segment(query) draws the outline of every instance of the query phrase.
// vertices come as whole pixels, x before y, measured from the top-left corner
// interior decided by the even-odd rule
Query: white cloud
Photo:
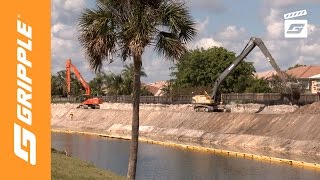
[[[223,30],[223,31],[218,34],[218,36],[220,39],[229,40],[236,40],[241,38],[242,39],[244,34],[246,33],[245,30],[246,29],[242,27],[238,28],[237,26],[232,25],[230,26],[229,26]]]
[[[52,0],[52,7],[51,46],[51,72],[54,73],[65,69],[65,63],[67,58],[71,58],[73,64],[75,65],[86,81],[90,81],[94,77],[94,73],[85,57],[84,51],[79,44],[77,37],[78,32],[77,29],[77,21],[83,6],[89,7],[89,1],[79,0]],[[143,66],[148,76],[149,77],[141,79],[144,82],[150,82],[169,79],[170,72],[169,68],[173,64],[160,58],[151,50],[147,50],[143,58]],[[108,73],[120,73],[124,65],[133,62],[129,59],[125,62],[117,58],[112,64],[104,64],[102,71]],[[209,19],[208,17],[200,25],[203,29],[207,26]]]
[[[77,39],[77,20],[81,11],[81,10],[85,3],[84,0],[52,0],[52,8],[51,15],[52,13],[51,28],[51,72],[54,73],[61,70],[65,70],[65,63],[67,58],[71,58],[73,63],[84,77],[87,81],[92,77],[93,73],[89,71],[85,68],[89,65],[85,60],[84,54],[81,48]]]
[[[308,42],[311,43],[315,43],[319,42],[320,36],[319,37],[320,33],[320,25],[308,24]]]
[[[59,55],[60,54],[67,54],[68,51],[72,51],[72,49],[74,46],[74,42],[72,40],[68,40],[62,39],[58,37],[53,37],[51,40],[52,53],[55,54]]]
[[[297,63],[304,64],[319,64],[320,54],[320,25],[309,24],[308,29],[308,39],[285,39],[283,34],[283,14],[287,12],[283,8],[300,2],[297,0],[289,0],[287,1],[266,1],[263,10],[265,16],[261,16],[265,26],[265,33],[261,32],[261,37],[269,50],[281,68],[284,69]],[[94,75],[91,70],[77,39],[77,23],[82,7],[88,7],[89,0],[52,0],[52,39],[51,43],[52,47],[52,72],[56,72],[65,68],[65,62],[66,58],[72,58],[72,61],[77,67],[88,82]],[[199,21],[197,25],[198,35],[197,39],[188,46],[192,48],[202,47],[207,48],[214,46],[222,46],[239,54],[245,46],[250,37],[249,34],[245,28],[229,24],[219,32],[213,32],[208,28],[212,20],[212,16],[207,16]],[[152,50],[147,50],[143,57],[143,65],[149,78],[142,80],[145,82],[151,82],[161,80],[170,79],[170,72],[169,68],[174,64],[159,57]],[[192,4],[191,8],[210,10],[210,12],[216,13],[226,12],[226,7],[222,0],[207,0],[199,1],[187,0]],[[255,66],[258,71],[268,70],[273,69],[257,47],[248,57],[248,61],[253,61]],[[123,62],[118,60],[110,64],[103,67],[104,72],[112,72],[116,73],[121,72],[123,65],[132,61]],[[301,2],[316,2],[313,0],[306,0]]]
[[[150,51],[143,57],[143,66],[146,73],[148,77],[146,78],[142,78],[142,81],[146,83],[150,83],[155,81],[168,80],[170,79],[170,75],[171,71],[168,68],[173,66],[173,62],[166,60],[163,58],[158,56],[158,57],[153,56],[150,49]]]
[[[191,0],[185,0],[188,6],[202,11],[206,11],[210,13],[216,13],[214,14],[221,13],[222,13],[226,11],[227,9],[227,7],[223,1],[224,0],[203,0],[199,1]]]
[[[319,33],[320,35],[319,25],[309,24],[308,27],[308,38],[302,39],[288,39],[284,37],[284,23],[283,14],[287,12],[285,7],[299,3],[297,0],[285,1],[287,2],[279,1],[266,1],[269,5],[264,7],[264,11],[266,15],[264,18],[264,22],[266,29],[266,33],[262,37],[267,47],[274,58],[279,65],[282,69],[286,69],[291,66],[298,63],[303,64],[312,65],[319,64],[320,54],[319,47],[320,49],[320,40]],[[254,50],[251,57],[254,62],[256,62],[258,71],[268,70],[272,69],[268,62],[266,64],[265,57],[259,52]],[[308,0],[304,2],[316,2]]]
[[[85,4],[84,0],[65,0],[64,3],[64,9],[71,11],[78,11],[82,9]]]
[[[241,52],[245,45],[249,40],[249,38],[245,28],[241,27],[238,27],[234,25],[229,25],[221,31],[213,34],[210,36],[205,36],[197,40],[190,44],[189,48],[193,49],[198,48],[202,48],[207,49],[211,47],[217,46],[218,47],[224,47],[228,49],[237,53]]]
[[[288,39],[284,38],[284,23],[283,14],[287,13],[286,7],[287,7],[301,3],[319,2],[319,0],[308,0],[302,1],[298,0],[278,1],[272,1],[266,0],[264,3],[262,20],[265,26],[265,32],[262,31],[260,37],[261,38],[281,69],[285,69],[297,63],[311,65],[319,65],[320,53],[320,25],[310,24],[308,26],[308,38],[304,39]],[[222,46],[239,54],[244,48],[250,37],[248,32],[244,28],[233,25],[229,25],[218,33],[212,33],[205,37],[201,38],[194,43],[192,47],[199,47],[203,46],[206,48],[215,45]],[[247,57],[246,61],[252,61],[257,71],[263,71],[272,69],[272,67],[257,46]]]
[[[211,47],[216,46],[218,47],[222,46],[222,43],[217,41],[212,38],[208,37],[204,38],[203,38],[191,44],[190,47],[192,49],[201,48],[201,47],[205,49],[207,49]]]
[[[207,17],[202,21],[201,21],[196,24],[196,28],[198,32],[198,34],[202,33],[207,27],[209,23],[209,17]]]
[[[52,35],[63,39],[65,39],[72,40],[77,39],[77,35],[76,28],[74,26],[58,23],[56,24],[54,24],[51,28],[51,32],[55,35]]]
[[[320,59],[320,44],[319,42],[317,43],[307,45],[309,44],[302,44],[301,53],[306,56],[312,56],[319,57]]]
[[[279,38],[282,36],[283,36],[283,24],[284,22],[282,18],[282,13],[277,9],[271,8],[269,13],[264,19],[265,24],[267,29],[267,34],[268,38],[274,39]]]
[[[273,1],[267,0],[265,0],[263,1],[271,7],[281,8],[286,7],[293,5],[300,4],[311,3],[315,3],[320,1],[318,0],[281,0],[283,1],[279,0],[275,0]]]

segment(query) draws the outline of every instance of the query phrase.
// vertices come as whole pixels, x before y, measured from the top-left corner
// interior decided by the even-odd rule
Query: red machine
[[[88,108],[95,109],[99,109],[100,107],[99,103],[100,104],[103,102],[102,99],[98,98],[90,98],[90,88],[89,84],[85,81],[75,66],[71,63],[71,59],[67,59],[66,64],[66,74],[67,88],[68,94],[70,93],[71,85],[70,86],[71,78],[71,71],[72,69],[74,73],[77,78],[81,83],[85,90],[86,91],[84,95],[86,99],[85,101],[80,104],[77,108],[81,108],[88,109]]]

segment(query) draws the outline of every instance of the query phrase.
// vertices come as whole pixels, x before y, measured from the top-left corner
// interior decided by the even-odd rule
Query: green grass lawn
[[[60,152],[53,150],[52,149],[51,156],[51,179],[54,180],[98,180],[107,179],[122,180],[127,178],[115,174],[107,170],[97,168],[90,164],[72,157],[69,157],[65,155]]]

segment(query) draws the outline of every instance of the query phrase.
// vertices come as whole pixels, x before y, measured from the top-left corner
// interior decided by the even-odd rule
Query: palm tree
[[[93,95],[100,96],[104,94],[103,89],[106,83],[105,80],[106,82],[106,77],[107,75],[105,73],[101,72],[97,74],[96,75],[89,83],[90,88],[91,86],[91,91]]]
[[[56,75],[52,75],[51,78],[51,82],[52,86],[51,87],[51,91],[52,95],[56,95],[67,96],[67,92],[66,75],[66,70],[62,70],[58,72],[57,71]],[[80,95],[81,93],[81,86],[80,82],[76,79],[74,73],[72,73],[71,76],[71,94],[74,95]]]
[[[134,73],[133,100],[132,133],[127,177],[135,180],[138,146],[139,124],[140,79],[142,62],[142,55],[147,46],[153,47],[156,52],[171,60],[180,58],[186,51],[186,43],[192,40],[196,33],[194,26],[195,24],[192,19],[187,8],[184,3],[178,1],[166,0],[96,0],[96,8],[90,9],[85,9],[80,18],[79,22],[80,34],[79,39],[82,46],[84,47],[86,55],[92,69],[96,71],[100,71],[105,60],[113,61],[111,55],[119,55],[124,61],[129,57],[133,57]]]
[[[121,75],[125,78],[128,78],[129,79],[133,77],[134,77],[134,66],[132,63],[128,65],[129,64],[127,64],[123,66],[125,68],[121,71]],[[145,72],[143,67],[141,67],[141,70],[140,77],[147,77],[147,74]]]
[[[56,78],[56,82],[55,86],[54,84],[55,88],[59,89],[62,95],[67,95],[67,91],[66,76],[66,71],[64,70],[60,70],[62,71],[57,72]]]
[[[120,75],[112,73],[111,74],[107,74],[105,77],[105,85],[106,85],[105,89],[107,94],[110,95],[122,95],[123,93],[123,88],[124,90],[123,83],[123,79]]]
[[[123,87],[124,85],[123,93],[127,95],[128,95],[132,94],[133,90],[134,74],[134,66],[131,62],[131,64],[127,65],[129,64],[124,65],[124,69],[121,71],[121,75],[123,79]],[[145,72],[143,67],[141,67],[140,77],[147,77],[147,74]]]

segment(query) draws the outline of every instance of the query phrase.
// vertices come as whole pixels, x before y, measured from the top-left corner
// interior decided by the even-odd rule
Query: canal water
[[[140,143],[139,146],[137,172],[137,178],[142,180],[146,179],[175,180],[191,180],[195,179],[204,180],[208,179],[223,180],[303,180],[320,180],[320,171],[300,168],[284,164],[278,164],[244,159],[240,158],[223,156],[202,152],[198,152],[152,144],[144,143]],[[120,175],[126,176],[127,170],[130,141],[122,140],[87,135],[58,133],[52,133],[52,147],[59,150],[66,150],[70,155],[91,163],[100,168],[108,169]]]

